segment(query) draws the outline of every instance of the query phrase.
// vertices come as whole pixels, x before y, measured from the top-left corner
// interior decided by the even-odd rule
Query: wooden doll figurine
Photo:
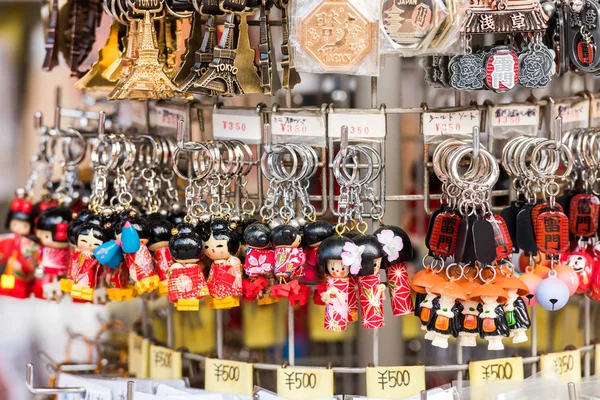
[[[413,258],[413,250],[412,245],[408,236],[401,228],[394,226],[381,226],[374,234],[377,238],[383,249],[384,255],[382,263],[386,271],[387,281],[391,299],[392,312],[394,316],[400,316],[410,314],[414,312],[414,308],[411,296],[410,286],[405,261],[409,260]]]
[[[176,309],[180,311],[195,311],[199,309],[199,301],[203,298],[209,295],[208,287],[199,261],[202,254],[202,242],[200,237],[195,231],[193,226],[189,224],[184,223],[177,226],[173,231],[173,235],[169,242],[169,250],[175,262],[170,265],[168,273],[168,297],[170,302],[175,303]]]
[[[531,324],[525,302],[522,297],[529,295],[529,290],[523,282],[515,277],[510,276],[500,281],[499,285],[507,292],[508,298],[504,307],[508,326],[514,344],[526,342],[528,339],[526,332]]]
[[[385,293],[385,285],[381,284],[379,273],[381,266],[383,251],[376,237],[372,235],[358,235],[353,240],[353,245],[347,243],[344,247],[344,252],[341,257],[344,263],[351,266],[351,273],[358,276],[359,298],[359,303],[361,314],[361,320],[363,328],[368,329],[382,328],[385,324],[384,318],[383,301]]]
[[[246,253],[243,266],[245,274],[249,277],[247,281],[243,283],[244,289],[244,298],[248,300],[256,300],[259,305],[270,304],[278,301],[278,299],[270,295],[270,288],[274,283],[274,266],[275,264],[274,251],[271,246],[271,231],[267,225],[256,222],[247,226],[243,233],[243,239],[246,246]]]
[[[503,350],[504,348],[502,341],[504,337],[509,337],[510,333],[505,313],[503,304],[506,303],[508,297],[505,290],[495,284],[483,284],[472,293],[471,297],[482,305],[482,310],[478,318],[478,328],[480,337],[488,341],[488,350]]]
[[[79,228],[85,221],[90,215],[94,215],[92,211],[86,208],[77,213],[72,213],[72,218],[68,225],[67,230],[67,237],[69,244],[69,248],[71,256],[77,247],[77,233]],[[69,261],[69,268],[67,272],[67,277],[60,280],[60,287],[62,292],[66,293],[70,293],[71,289],[72,281],[69,275],[72,259],[70,256]]]
[[[478,328],[478,317],[482,310],[481,305],[471,297],[474,290],[480,286],[480,283],[476,282],[472,279],[466,279],[459,281],[466,295],[466,300],[459,300],[460,306],[460,312],[459,319],[460,323],[459,342],[462,347],[477,347],[476,339],[479,333]]]
[[[451,336],[457,337],[460,330],[460,304],[456,300],[467,300],[463,288],[453,281],[446,281],[438,284],[431,288],[431,293],[439,296],[438,301],[432,309],[432,315],[429,320],[427,328],[429,332],[435,332],[432,342],[433,346],[441,348],[448,348],[448,340]]]
[[[9,213],[6,222],[6,228],[11,232],[0,236],[0,264],[4,264],[4,270],[0,278],[0,294],[18,298],[25,298],[29,296],[28,284],[35,266],[38,255],[38,245],[27,237],[31,233],[34,217],[32,203],[21,195],[12,201]]]
[[[60,286],[60,279],[65,278],[68,270],[70,258],[70,252],[67,234],[69,221],[70,223],[72,216],[71,211],[65,207],[52,207],[43,211],[38,218],[36,224],[36,234],[42,246],[40,260],[40,265],[45,273],[43,287],[43,298],[50,300],[59,300],[62,296],[62,292]]]
[[[306,261],[306,257],[303,249],[299,247],[302,240],[300,233],[296,228],[290,225],[279,225],[272,230],[271,241],[274,248],[275,263],[274,270],[276,276],[282,281],[286,282],[291,279],[300,278],[304,275],[303,265]]]
[[[350,266],[345,264],[342,259],[345,245],[355,246],[353,242],[349,239],[341,236],[333,236],[324,240],[319,247],[317,253],[317,264],[319,269],[319,273],[327,275],[326,282],[326,290],[321,294],[321,298],[326,306],[325,310],[324,325],[325,329],[333,331],[342,331],[346,330],[348,321],[348,297]]]
[[[172,236],[173,224],[165,218],[161,216],[158,216],[148,219],[148,224],[150,233],[147,246],[153,255],[155,269],[160,281],[158,291],[159,296],[168,296],[168,273],[172,263],[173,259],[169,249],[169,242]]]
[[[208,279],[208,286],[211,297],[207,299],[207,306],[211,308],[222,309],[226,309],[239,306],[240,297],[243,295],[242,282],[242,266],[240,261],[235,255],[238,251],[240,245],[240,241],[236,232],[229,228],[227,222],[223,220],[214,220],[209,228],[204,231],[203,242],[203,251],[205,256],[209,258],[212,262]]]
[[[411,284],[412,289],[417,293],[415,301],[415,310],[414,314],[418,317],[421,323],[421,329],[426,332],[425,339],[429,340],[433,340],[435,333],[432,331],[428,331],[427,327],[433,313],[432,309],[437,306],[439,300],[439,296],[431,292],[431,289],[437,284],[445,280],[437,273],[432,272],[431,267],[426,267],[426,268],[418,272],[414,277]]]
[[[317,272],[317,251],[321,243],[326,239],[333,236],[335,233],[333,225],[326,221],[319,220],[307,224],[303,230],[303,242],[302,244],[305,255],[304,280],[312,283],[318,279]]]

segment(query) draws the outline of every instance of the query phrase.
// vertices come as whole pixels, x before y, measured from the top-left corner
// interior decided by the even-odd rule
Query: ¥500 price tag
[[[150,378],[161,380],[181,379],[181,353],[164,347],[152,345],[150,347]]]
[[[543,377],[548,377],[553,378],[556,374],[562,381],[569,382],[579,382],[581,379],[581,365],[580,352],[576,350],[548,354],[540,356],[540,368]]]
[[[348,135],[350,139],[370,138],[371,139],[383,139],[386,135],[386,119],[384,113],[369,113],[365,114],[345,113],[330,113],[328,116],[328,136],[331,138],[341,138],[341,130],[343,126],[348,126]]]
[[[505,358],[489,360],[479,361],[469,363],[469,378],[471,382],[475,382],[479,384],[485,384],[500,381],[519,381],[524,379],[523,362],[522,357],[511,357],[509,358]]]
[[[425,383],[425,370],[424,366],[412,366],[410,367],[370,367],[366,369],[366,383],[367,397],[374,398],[403,398],[413,396],[419,393],[426,388]]]
[[[480,127],[480,110],[463,110],[465,111],[443,112],[426,112],[422,114],[422,132],[424,136],[452,135],[453,134],[466,134],[471,135],[474,127]]]
[[[247,143],[254,144],[261,142],[262,132],[261,117],[255,110],[239,110],[215,109],[212,114],[213,128],[213,139],[237,139],[242,140]]]
[[[332,369],[320,369],[298,368],[289,367],[285,368],[279,367],[277,374],[277,394],[287,399],[296,400],[323,398],[331,398],[334,394],[334,374]]]
[[[128,370],[129,374],[138,378],[148,378],[148,371],[149,349],[150,345],[149,340],[143,338],[143,337],[136,334],[134,332],[130,332],[128,338]]]
[[[241,362],[213,359],[206,359],[205,370],[205,389],[209,391],[229,393],[246,396],[252,396],[253,392],[253,369],[252,364]]]

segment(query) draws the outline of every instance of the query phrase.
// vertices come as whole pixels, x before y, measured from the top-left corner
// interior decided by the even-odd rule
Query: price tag
[[[568,351],[548,354],[540,356],[540,369],[542,373],[542,377],[546,377],[553,378],[557,375],[563,382],[577,382],[581,381],[581,362],[580,353],[577,349],[573,351]]]
[[[481,116],[479,110],[463,110],[465,111],[443,112],[426,112],[422,114],[421,122],[422,124],[422,132],[424,136],[433,136],[459,134],[464,134],[471,135],[474,127],[479,127]]]
[[[537,129],[540,115],[539,106],[535,105],[509,105],[494,106],[489,108],[489,119],[491,126],[496,127],[530,126],[531,126]]]
[[[384,139],[386,135],[386,116],[382,113],[368,113],[364,114],[348,113],[328,113],[328,138],[340,138],[342,126],[348,126],[348,137],[351,139],[367,138],[372,139]]]
[[[323,398],[332,398],[334,395],[334,374],[332,369],[321,369],[299,368],[288,367],[286,368],[279,367],[277,371],[277,394],[287,399],[294,400],[316,399]]]
[[[523,361],[521,357],[511,357],[505,358],[471,362],[469,362],[469,380],[478,384],[484,384],[501,381],[519,381],[524,379]]]
[[[366,385],[367,397],[380,398],[404,398],[416,395],[426,388],[425,381],[425,370],[424,366],[413,366],[409,367],[370,367],[366,369]]]
[[[246,396],[252,396],[253,392],[253,366],[249,363],[207,358],[205,362],[205,389],[214,392],[223,392]]]
[[[590,111],[590,104],[589,100],[584,100],[574,104],[568,103],[556,103],[553,107],[553,120],[558,116],[562,116],[563,124],[573,124],[578,127],[587,127],[589,123]]]
[[[137,126],[138,127],[146,127],[147,123],[147,110],[145,102],[135,101],[124,101],[120,102],[118,114],[118,122],[120,126],[125,127]]]
[[[148,378],[148,370],[149,350],[150,344],[149,340],[145,339],[141,336],[138,335],[133,332],[130,332],[128,338],[128,370],[129,374],[138,378]]]
[[[591,115],[592,119],[600,119],[600,98],[595,98],[592,103],[591,110]]]
[[[212,114],[213,128],[213,139],[235,139],[242,140],[247,143],[257,144],[261,142],[262,134],[262,126],[260,114],[253,110],[239,110],[215,109]]]
[[[156,120],[155,122],[157,127],[168,128],[175,130],[177,129],[178,121],[182,119],[185,121],[187,117],[186,113],[182,110],[160,106],[156,106]]]
[[[277,136],[284,136],[317,137],[326,138],[326,133],[325,120],[323,116],[317,115],[312,115],[296,113],[291,113],[287,114],[272,114],[271,123],[272,135]]]
[[[152,345],[150,347],[150,366],[149,370],[150,378],[163,380],[172,379],[180,379],[182,375],[182,371],[181,353],[164,347]]]

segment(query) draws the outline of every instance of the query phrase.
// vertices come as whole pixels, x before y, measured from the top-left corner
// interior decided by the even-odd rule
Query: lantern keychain
[[[463,288],[455,281],[460,280],[464,273],[463,269],[458,264],[454,264],[449,266],[445,269],[448,280],[436,284],[430,290],[431,293],[438,296],[438,300],[431,310],[432,314],[427,326],[428,332],[433,332],[432,346],[443,348],[448,348],[448,339],[451,337],[458,337],[460,330],[460,321],[461,306],[459,301],[465,301],[467,296]],[[456,268],[460,269],[460,273],[458,277],[452,276],[451,271]]]

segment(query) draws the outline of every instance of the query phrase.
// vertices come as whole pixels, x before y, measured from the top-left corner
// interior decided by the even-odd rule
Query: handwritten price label
[[[489,111],[490,123],[493,127],[531,126],[537,129],[539,122],[540,113],[539,110],[539,106],[535,105],[504,105],[502,106],[498,106],[490,107]]]
[[[368,138],[373,139],[383,139],[386,135],[386,119],[384,114],[380,113],[355,114],[353,113],[332,113],[328,115],[328,136],[331,138],[340,138],[342,126],[348,126],[348,135],[350,139]]]
[[[237,110],[215,109],[212,114],[213,128],[213,135],[214,139],[235,139],[242,140],[247,143],[255,144],[261,142],[262,132],[261,116],[253,110]]]
[[[290,367],[284,368],[279,367],[277,373],[277,394],[287,399],[294,400],[325,398],[332,398],[334,394],[334,374],[332,369],[319,369],[297,368]]]
[[[229,393],[246,396],[252,396],[253,392],[253,369],[252,364],[240,362],[215,359],[206,359],[205,370],[205,389],[209,391]]]
[[[295,114],[289,113],[291,114],[273,114],[271,120],[272,134],[278,136],[285,136],[317,137],[326,138],[325,120],[323,116]]]
[[[444,112],[427,112],[422,114],[421,122],[422,124],[422,132],[424,136],[433,136],[459,134],[464,134],[471,135],[474,127],[479,127],[481,118],[480,111],[478,110],[464,110],[466,111]]]
[[[519,381],[524,379],[523,362],[522,357],[509,357],[511,358],[506,358],[478,361],[469,363],[469,377],[471,381],[480,384],[485,384],[500,381]]]
[[[591,111],[592,117],[592,119],[600,119],[600,99],[597,99],[595,98],[592,103]]]
[[[157,127],[167,128],[175,130],[177,129],[178,122],[181,118],[185,121],[186,117],[186,113],[182,110],[158,106],[156,108],[156,123]]]
[[[160,380],[181,379],[181,371],[182,367],[181,362],[181,353],[170,349],[159,346],[151,345],[150,348],[150,378]]]
[[[563,124],[571,123],[578,127],[587,127],[589,123],[590,111],[590,103],[588,99],[574,104],[566,103],[556,103],[553,107],[553,120],[558,116],[562,116]]]
[[[425,370],[424,366],[413,366],[409,367],[370,367],[366,369],[366,383],[367,397],[378,398],[403,398],[416,395],[426,388],[425,381]]]
[[[581,370],[581,360],[579,350],[546,354],[540,357],[540,368],[543,377],[554,378],[556,374],[563,382],[580,382],[582,373]]]
[[[130,332],[128,338],[128,370],[129,374],[138,378],[148,378],[148,373],[149,349],[150,345],[149,340],[145,339],[141,336],[138,335],[133,332]]]

